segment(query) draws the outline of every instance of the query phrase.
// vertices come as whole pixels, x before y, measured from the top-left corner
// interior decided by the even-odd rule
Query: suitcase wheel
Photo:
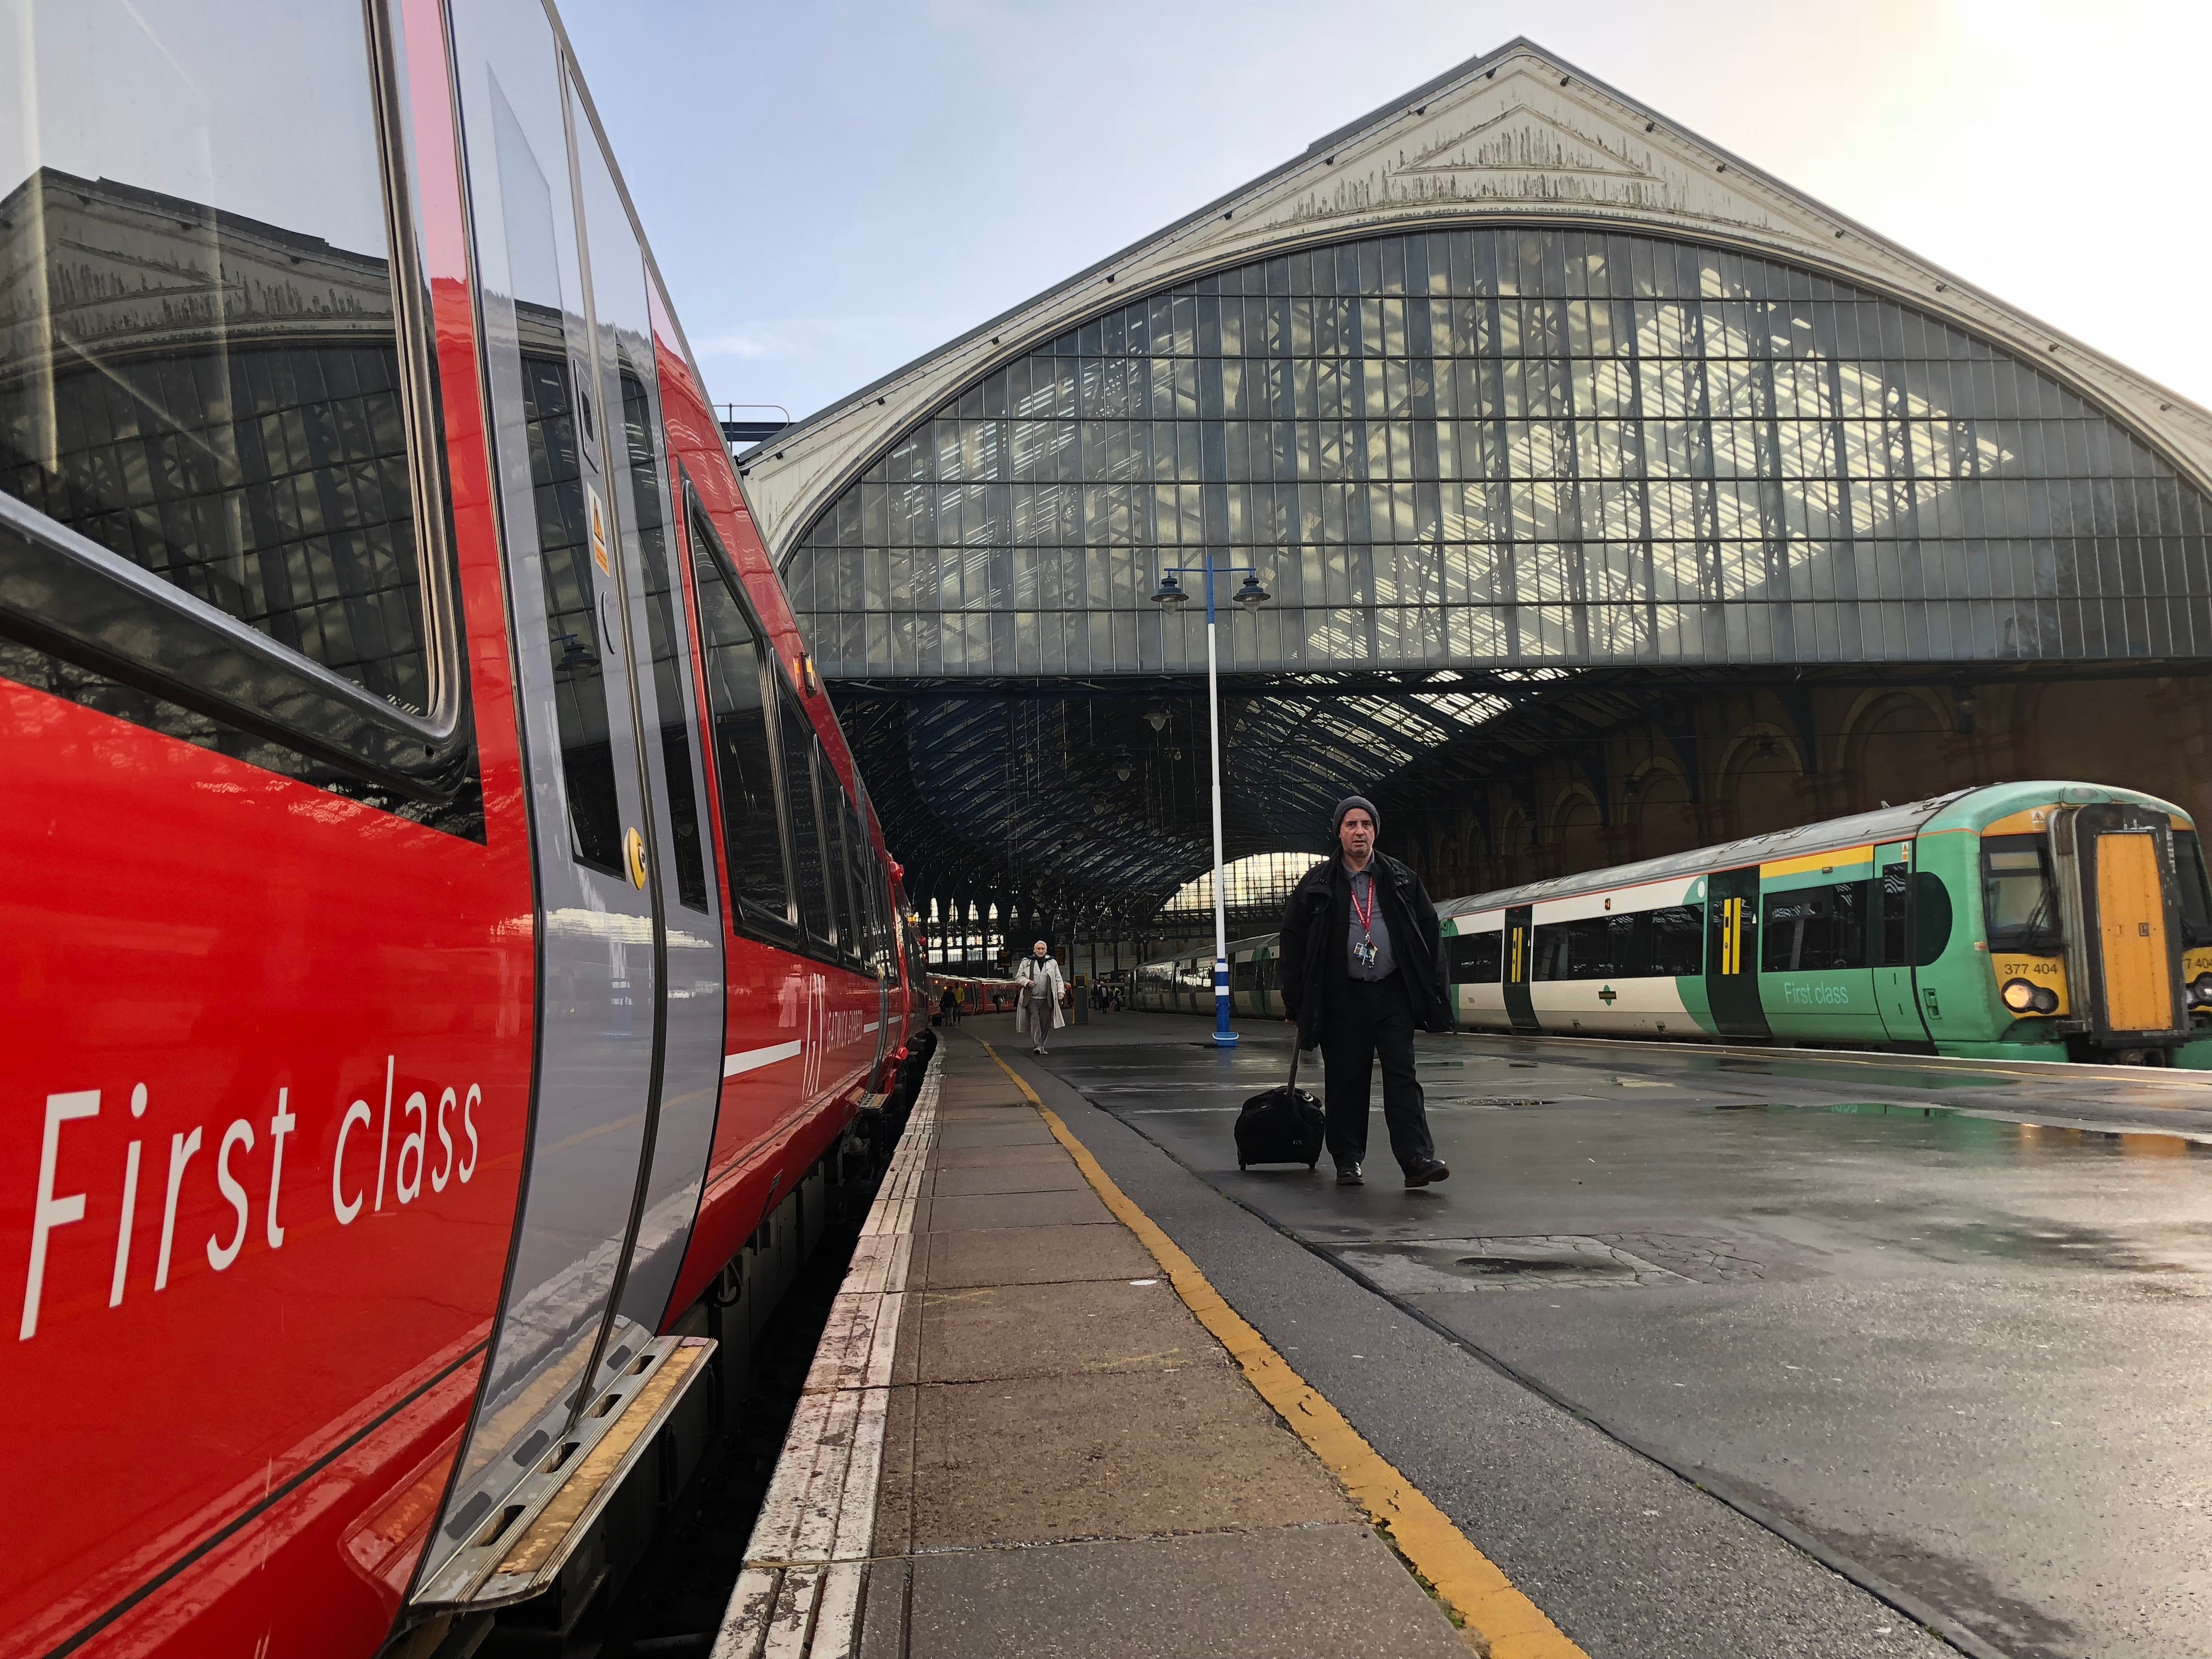
[[[1238,1166],[1240,1172],[1246,1170],[1249,1167],[1243,1161],[1240,1159]]]
[[[1309,1161],[1308,1166],[1310,1172],[1315,1170],[1317,1167],[1318,1159]]]

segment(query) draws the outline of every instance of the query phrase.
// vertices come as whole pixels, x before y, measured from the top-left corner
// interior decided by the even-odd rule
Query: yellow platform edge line
[[[1589,1659],[1584,1651],[1554,1625],[1412,1481],[1384,1458],[1224,1299],[1187,1254],[1120,1188],[1085,1146],[987,1040],[977,1039],[1046,1122],[1112,1213],[1140,1238],[1195,1317],[1222,1342],[1258,1392],[1318,1457],[1438,1595],[1487,1642],[1492,1659]]]

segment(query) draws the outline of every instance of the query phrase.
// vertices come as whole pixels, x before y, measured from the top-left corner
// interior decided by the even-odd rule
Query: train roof
[[[1697,849],[1439,902],[1437,908],[1441,915],[1498,908],[1761,862],[1831,846],[1897,840],[1915,834],[1942,810],[1976,791],[1961,789],[1898,805],[1740,839]]]
[[[2036,801],[2126,799],[2179,811],[2172,803],[2124,788],[2057,781],[2015,781],[1956,790],[1913,801],[1638,862],[1599,869],[1441,902],[1437,906],[1441,915],[1464,915],[1753,864],[1824,849],[1897,840],[1922,832],[1941,816],[1954,822],[1964,816],[1982,820]],[[1962,808],[1969,801],[1977,801],[1980,812]]]
[[[1153,966],[1191,961],[1212,961],[1212,951],[1204,945],[1199,945],[1171,955],[1149,959],[1139,966]],[[1269,944],[1278,936],[1275,929],[1266,933],[1245,936],[1227,941],[1224,948],[1230,959],[1234,960],[1239,951]]]

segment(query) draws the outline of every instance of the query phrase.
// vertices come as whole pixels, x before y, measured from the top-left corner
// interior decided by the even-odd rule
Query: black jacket
[[[1346,958],[1352,889],[1340,856],[1333,856],[1303,878],[1286,904],[1279,941],[1279,981],[1286,1013],[1297,1022],[1299,1046],[1311,1048],[1322,1038],[1329,997],[1351,983]],[[1404,863],[1377,851],[1372,863],[1399,976],[1406,982],[1418,1026],[1433,1033],[1454,1030],[1438,915],[1418,875]]]

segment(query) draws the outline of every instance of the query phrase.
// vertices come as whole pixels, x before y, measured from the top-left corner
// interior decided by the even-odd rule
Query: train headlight
[[[2014,978],[2005,982],[2001,990],[2002,999],[2008,1008],[2017,1013],[2027,1013],[2036,1006],[2038,1000],[2037,988],[2026,979]]]
[[[2052,988],[2046,986],[2036,987],[2033,994],[2033,1008],[2036,1012],[2045,1014],[2057,1012],[2060,1004],[2059,994]]]
[[[2199,1005],[2212,1005],[2212,971],[2198,975],[2189,985],[2189,998],[2191,1002]]]

